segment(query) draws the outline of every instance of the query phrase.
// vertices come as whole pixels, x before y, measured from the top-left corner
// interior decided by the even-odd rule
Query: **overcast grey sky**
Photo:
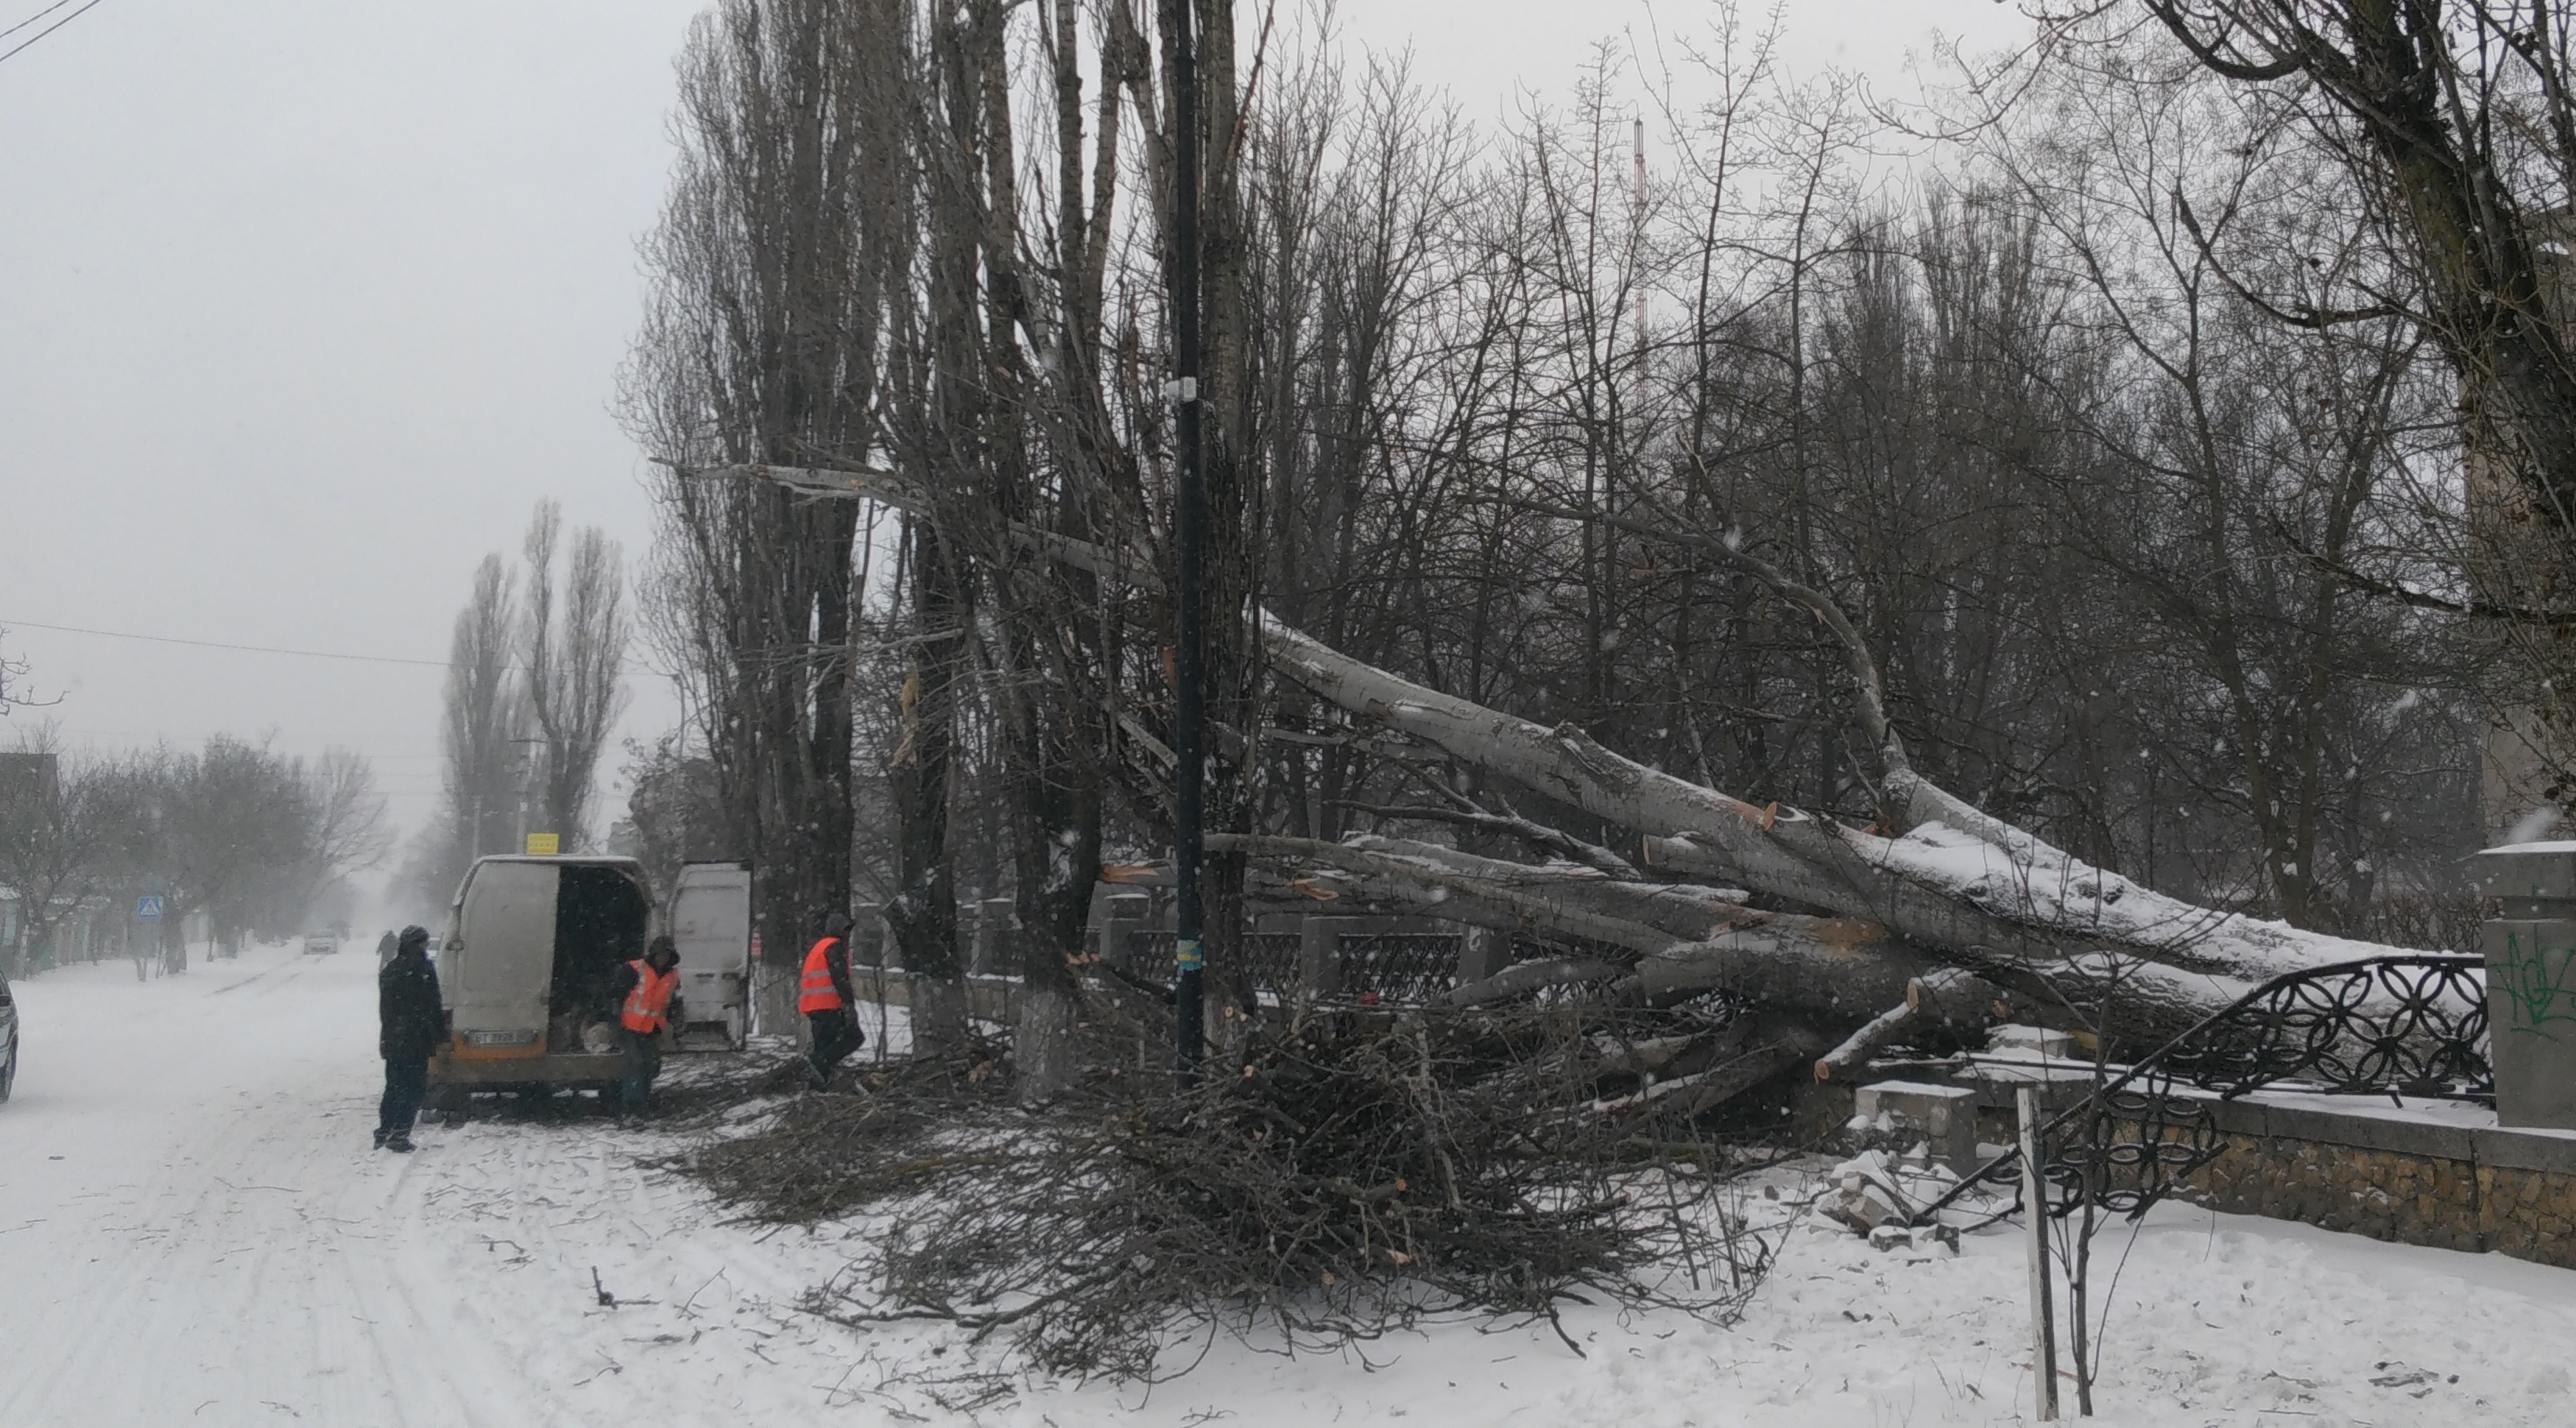
[[[0,68],[0,626],[58,708],[13,716],[13,726],[52,716],[74,744],[193,743],[222,730],[310,753],[337,742],[369,753],[406,829],[429,814],[436,792],[437,667],[474,564],[487,550],[513,550],[534,501],[549,495],[641,556],[651,527],[636,454],[612,418],[613,375],[639,311],[634,239],[653,222],[667,168],[671,57],[700,0],[232,0],[107,0]],[[1505,112],[1518,88],[1562,96],[1596,37],[1648,25],[1645,5],[1372,0],[1342,7],[1349,40],[1415,50],[1417,70],[1481,119]],[[1787,7],[1791,64],[1856,66],[1889,92],[1936,25],[1993,44],[2019,34],[2018,18],[1993,0],[1807,0]],[[45,630],[39,624],[424,661],[404,666],[230,652]],[[628,731],[667,728],[677,706],[638,659]],[[1702,7],[1667,3],[1654,11],[1667,34],[1703,26]],[[0,0],[0,27],[43,8],[46,0]]]

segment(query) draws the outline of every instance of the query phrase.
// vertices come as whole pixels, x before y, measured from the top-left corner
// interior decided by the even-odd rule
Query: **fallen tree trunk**
[[[2211,975],[2195,999],[2211,1009],[2261,977],[2392,950],[2191,905],[2105,872],[1981,814],[1970,832],[1930,822],[1897,838],[1881,837],[1776,805],[1762,807],[1619,757],[1569,725],[1552,729],[1417,684],[1346,656],[1288,627],[1265,621],[1262,633],[1274,667],[1335,705],[1433,744],[1454,757],[1644,835],[1645,863],[1736,881],[1770,897],[1880,924],[1907,940],[1997,970],[2111,954]],[[1940,808],[1957,801],[1918,790],[1912,806]]]
[[[1902,996],[1906,986],[1938,965],[1873,924],[1737,908],[1738,916],[1695,937],[1631,918],[1584,910],[1386,849],[1281,837],[1211,835],[1210,849],[1321,865],[1375,901],[1395,903],[1474,925],[1544,933],[1615,947],[1635,955],[1624,964],[1600,957],[1565,960],[1567,980],[1596,981],[1595,966],[1609,966],[1621,972],[1615,990],[1624,997],[1663,1002],[1714,990],[1848,1018]],[[1496,988],[1500,977],[1452,992],[1452,1005],[1470,1005],[1538,989],[1525,975]],[[1657,900],[1641,894],[1640,910],[1655,909]],[[1685,904],[1667,902],[1660,909],[1668,914]]]
[[[1557,987],[1590,986],[1615,1000],[1664,1005],[1713,991],[1771,1003],[1849,1028],[1900,1002],[1922,998],[1931,1024],[1959,1029],[1977,1017],[1976,1007],[2010,1002],[2017,1015],[2056,1029],[2098,1031],[2106,1021],[2116,1042],[2162,1043],[2212,1011],[2211,990],[2228,984],[2139,961],[2098,956],[2040,961],[1972,974],[1869,921],[1757,910],[1700,898],[1663,896],[1677,889],[1619,882],[1568,869],[1543,879],[1547,894],[1505,884],[1476,870],[1479,863],[1523,873],[1546,872],[1432,847],[1373,837],[1360,845],[1278,837],[1216,835],[1210,846],[1314,870],[1293,879],[1306,887],[1330,883],[1354,899],[1474,925],[1579,942],[1591,952],[1523,963],[1448,993],[1450,1005],[1469,1006],[1505,1001]],[[1554,894],[1581,886],[1597,903],[1584,908]]]

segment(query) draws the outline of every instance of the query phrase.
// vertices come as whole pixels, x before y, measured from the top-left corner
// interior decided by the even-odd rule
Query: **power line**
[[[25,628],[199,648],[345,661],[444,669],[457,668],[454,662],[401,657],[328,652],[210,641],[18,620],[0,616],[0,632],[12,628]],[[525,674],[531,668],[521,662],[506,666],[510,671]],[[622,685],[628,677],[621,665],[619,678]]]
[[[76,10],[8,50],[0,53],[0,62],[4,62],[94,8],[101,0],[88,0]],[[56,5],[34,16],[5,32],[0,32],[0,37],[22,28],[56,9],[68,0],[59,0]]]
[[[16,627],[220,650],[447,669],[451,662],[396,657],[328,652],[217,642],[15,620],[0,617],[0,628]]]
[[[35,14],[0,32],[0,39],[4,39],[9,35],[17,32],[60,9],[72,0],[54,0],[54,2]]]

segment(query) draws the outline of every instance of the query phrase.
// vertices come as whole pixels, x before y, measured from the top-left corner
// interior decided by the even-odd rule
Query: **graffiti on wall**
[[[2576,944],[2553,945],[2533,928],[2509,929],[2504,940],[2503,959],[2490,963],[2489,974],[2507,1007],[2507,1024],[2513,1031],[2534,1033],[2556,1040],[2562,1027],[2576,1026]]]

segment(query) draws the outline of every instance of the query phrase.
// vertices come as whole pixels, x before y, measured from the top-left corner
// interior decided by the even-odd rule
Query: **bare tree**
[[[184,924],[202,913],[218,949],[237,949],[244,935],[255,931],[292,932],[325,887],[347,872],[372,864],[386,850],[382,807],[368,762],[351,751],[334,749],[312,764],[230,736],[216,736],[195,752],[158,751],[136,764],[137,805],[121,814],[131,877],[141,889],[165,896],[160,952],[165,972],[185,971]]]
[[[556,831],[570,850],[589,847],[589,810],[596,783],[597,765],[612,724],[624,702],[620,679],[628,637],[619,548],[596,526],[576,531],[563,575],[561,609],[557,609],[556,556],[562,519],[556,501],[540,502],[522,547],[527,569],[525,628],[519,646],[525,651],[524,708],[541,741],[533,781],[544,828]]]
[[[793,1020],[784,986],[807,937],[850,897],[852,710],[847,651],[863,596],[853,588],[857,512],[847,505],[798,503],[776,490],[704,483],[682,473],[721,461],[798,461],[820,451],[862,457],[880,443],[874,404],[892,292],[909,277],[911,229],[898,218],[912,197],[902,144],[916,63],[909,5],[798,0],[725,0],[697,21],[680,61],[679,161],[660,225],[645,247],[655,294],[621,384],[630,425],[654,456],[673,464],[657,490],[663,515],[649,620],[657,648],[686,684],[722,784],[738,851],[762,866],[757,920],[769,955],[760,984],[771,1025]]]
[[[435,834],[435,856],[423,863],[419,893],[425,905],[443,906],[476,856],[505,849],[517,789],[518,742],[528,718],[516,676],[522,634],[514,579],[497,552],[478,565],[469,599],[455,620],[443,696],[441,735],[443,763],[442,826]]]
[[[2576,655],[2566,639],[2572,529],[2576,529],[2576,297],[2566,264],[2569,210],[2576,197],[2576,74],[2563,7],[2550,0],[2474,0],[2444,5],[2376,0],[2139,0],[2106,19],[2098,7],[2044,13],[2053,42],[2035,55],[2121,86],[2171,84],[2173,62],[2221,80],[2264,124],[2292,130],[2340,167],[2346,186],[2337,207],[2376,244],[2378,262],[2342,265],[2324,280],[2290,287],[2244,264],[2244,246],[2172,188],[2179,215],[2232,291],[2271,320],[2310,330],[2396,318],[2414,326],[2445,358],[2455,379],[2467,501],[2458,553],[2468,589],[2454,596],[2426,590],[2383,568],[2351,582],[2480,618],[2520,655],[2518,676],[2495,692],[2482,781],[2488,835],[2562,816],[2576,787],[2576,718],[2568,702]],[[2146,18],[2171,42],[2170,62],[2141,64],[2123,19]]]
[[[334,745],[313,761],[295,761],[305,789],[308,812],[305,838],[303,899],[308,902],[347,874],[376,866],[392,845],[384,798],[377,791],[371,762],[356,751]]]

